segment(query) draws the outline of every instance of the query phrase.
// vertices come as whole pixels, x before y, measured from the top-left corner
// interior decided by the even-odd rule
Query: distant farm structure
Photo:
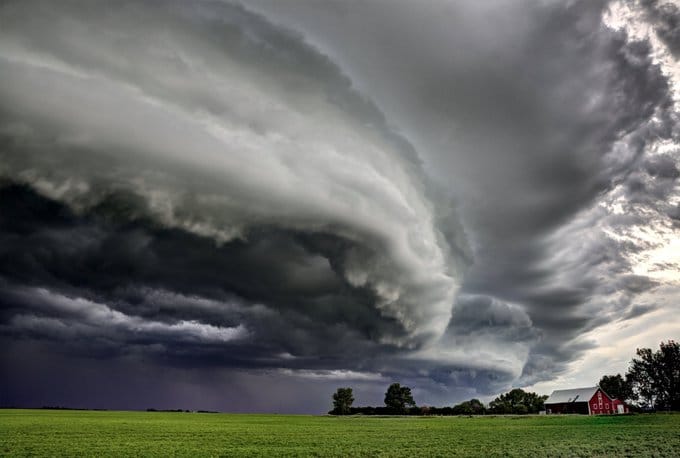
[[[608,395],[599,386],[562,390],[555,390],[545,402],[546,414],[583,414],[587,415],[604,414],[621,414],[629,412],[629,408],[623,401],[613,398]]]

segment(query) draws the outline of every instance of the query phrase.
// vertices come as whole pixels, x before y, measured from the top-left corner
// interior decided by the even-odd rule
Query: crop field
[[[345,417],[138,412],[34,410],[0,410],[0,455],[7,456],[322,456],[620,456],[680,456],[680,414],[655,414],[622,416],[426,417]]]

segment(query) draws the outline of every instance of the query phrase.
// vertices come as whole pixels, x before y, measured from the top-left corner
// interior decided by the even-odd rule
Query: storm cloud
[[[655,24],[658,42],[606,24],[613,6],[603,1],[549,2],[314,2],[172,2],[52,2],[4,1],[0,7],[0,325],[9,404],[65,403],[142,409],[145,398],[125,391],[153,392],[160,408],[176,402],[226,410],[325,411],[330,390],[339,382],[362,387],[364,402],[379,403],[382,386],[395,379],[412,384],[419,403],[443,403],[552,380],[599,346],[584,336],[593,331],[640,319],[661,309],[680,282],[677,257],[665,255],[677,240],[680,164],[676,79],[667,62],[677,62],[676,9],[661,2],[628,3],[642,20]],[[73,373],[102,388],[103,404],[92,394],[79,399],[76,388],[58,392],[39,382],[28,391],[23,381],[44,371],[67,386],[77,386]],[[224,386],[233,387],[233,396],[216,401]],[[59,364],[45,364],[43,353],[54,353]],[[187,387],[212,393],[198,400]],[[299,401],[279,405],[276,393]],[[131,385],[106,383],[115,374]]]

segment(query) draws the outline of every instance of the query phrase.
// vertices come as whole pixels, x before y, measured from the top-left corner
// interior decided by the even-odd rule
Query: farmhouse
[[[628,406],[620,400],[611,398],[599,386],[564,390],[555,390],[545,402],[546,414],[568,413],[585,414],[615,414],[628,412]]]

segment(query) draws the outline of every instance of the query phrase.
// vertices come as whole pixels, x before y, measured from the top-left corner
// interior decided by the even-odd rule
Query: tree
[[[394,383],[389,386],[387,391],[385,394],[384,403],[389,408],[392,413],[399,414],[406,413],[406,407],[413,407],[416,405],[411,393],[411,388],[404,386],[402,386],[398,383]]]
[[[489,411],[493,413],[502,414],[522,414],[537,413],[544,409],[544,402],[548,396],[540,396],[532,392],[526,392],[522,389],[516,388],[507,393],[501,395],[489,403]]]
[[[452,408],[453,414],[458,415],[481,415],[485,413],[486,409],[484,405],[480,400],[476,399],[470,399],[472,400],[462,402],[462,403],[456,405]]]
[[[639,404],[644,407],[653,408],[655,403],[655,398],[654,391],[652,387],[653,371],[653,354],[651,349],[648,348],[636,349],[636,354],[642,359],[632,359],[627,375],[630,380],[634,395],[634,399],[639,400]]]
[[[348,415],[351,411],[351,407],[354,401],[353,393],[352,388],[346,387],[348,388],[338,388],[332,397],[333,399],[333,405],[334,407],[331,413],[338,415]]]
[[[622,377],[620,373],[615,375],[606,375],[601,378],[598,384],[601,389],[610,396],[621,401],[630,401],[635,399],[635,396],[633,392],[631,377]]]
[[[680,410],[680,343],[670,340],[666,342],[661,342],[659,351],[655,352],[648,348],[640,348],[636,350],[637,358],[632,359],[627,376],[631,381],[634,394],[641,398],[647,407],[668,410]]]

